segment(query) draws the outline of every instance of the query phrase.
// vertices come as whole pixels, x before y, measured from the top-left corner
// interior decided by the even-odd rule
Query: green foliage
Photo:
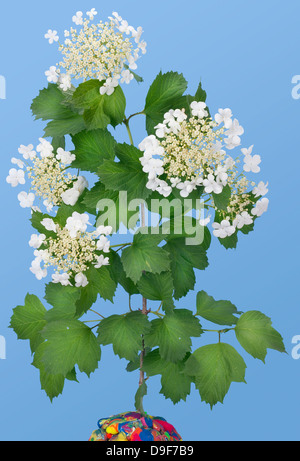
[[[174,286],[174,298],[178,299],[186,295],[188,291],[193,289],[196,281],[194,270],[194,268],[204,270],[208,265],[208,261],[205,250],[202,245],[186,245],[185,238],[181,237],[177,238],[167,239],[167,243],[164,245],[163,249],[169,253],[171,261],[171,269]]]
[[[205,346],[198,348],[187,360],[185,368],[185,373],[194,377],[196,387],[199,391],[202,400],[210,404],[211,408],[218,402],[223,403],[224,398],[228,391],[232,382],[245,382],[245,374],[246,366],[243,359],[231,345],[222,343],[218,343]]]
[[[166,311],[174,307],[173,296],[174,287],[171,272],[163,272],[159,274],[156,274],[145,272],[140,279],[137,284],[138,289],[144,298],[151,300],[158,301],[162,301],[162,308]]]
[[[281,352],[285,352],[285,347],[281,336],[272,326],[271,319],[265,315],[258,311],[248,311],[241,316],[238,321],[235,330],[236,336],[239,342],[244,349],[255,358],[259,359],[265,362],[265,358],[267,353],[267,348],[273,349]]]
[[[96,173],[105,160],[114,160],[115,154],[115,147],[116,143],[113,137],[106,129],[96,129],[98,130],[87,131],[83,131],[72,137],[72,140],[75,147],[74,153],[76,158],[72,163],[72,167],[80,169],[84,171],[88,171]]]
[[[145,345],[151,347],[158,346],[160,350],[160,354],[163,359],[172,362],[176,362],[183,359],[188,351],[189,352],[192,344],[191,337],[199,337],[202,333],[202,329],[198,319],[194,316],[192,312],[186,309],[176,309],[168,313],[162,318],[151,320],[151,330],[145,337]]]
[[[170,264],[168,252],[162,248],[157,246],[163,239],[162,235],[145,234],[141,232],[135,234],[132,245],[129,247],[124,249],[122,253],[121,260],[127,276],[135,283],[139,281],[142,275],[143,271],[146,271],[155,274],[160,274],[161,272],[168,271],[170,267]]]
[[[190,202],[188,207],[176,187],[166,199],[146,187],[148,179],[141,166],[141,151],[132,145],[117,143],[107,127],[125,123],[129,131],[128,119],[125,115],[126,99],[119,85],[110,96],[99,94],[103,83],[96,79],[84,82],[63,93],[54,83],[43,89],[33,101],[31,108],[34,118],[49,122],[45,128],[45,136],[50,138],[55,151],[60,147],[66,148],[67,135],[71,137],[76,158],[70,167],[93,174],[97,177],[92,188],[83,192],[74,206],[60,204],[55,217],[36,211],[32,212],[31,221],[33,228],[49,237],[56,238],[56,234],[45,229],[41,222],[44,218],[51,218],[63,228],[74,211],[93,214],[96,226],[110,225],[116,233],[122,224],[128,229],[134,229],[141,220],[139,210],[141,204],[160,216],[160,224],[155,228],[143,227],[115,251],[111,247],[108,264],[98,269],[91,265],[85,273],[89,283],[84,287],[64,286],[50,282],[46,285],[45,300],[51,307],[47,310],[35,295],[27,294],[24,305],[14,308],[10,326],[21,340],[29,340],[34,366],[39,370],[41,385],[51,400],[62,393],[66,380],[77,381],[78,370],[89,376],[97,368],[101,355],[100,345],[111,345],[115,354],[129,361],[127,371],[135,371],[140,368],[148,377],[161,375],[161,394],[175,404],[189,395],[192,382],[199,391],[202,400],[212,407],[223,400],[233,382],[245,382],[245,361],[233,347],[220,341],[233,329],[240,345],[252,356],[264,362],[268,349],[285,352],[282,336],[272,327],[271,320],[259,311],[240,312],[229,300],[217,301],[203,290],[197,293],[196,313],[184,308],[176,308],[174,301],[186,296],[196,283],[195,269],[204,270],[208,265],[207,252],[212,241],[208,228],[202,228],[190,212],[198,208],[204,188],[200,186],[189,195]],[[163,121],[165,113],[171,109],[184,109],[188,117],[192,116],[190,106],[191,101],[206,101],[206,94],[200,82],[194,96],[186,93],[187,83],[182,74],[172,71],[158,74],[147,93],[144,110],[138,113],[146,115],[146,129],[149,135],[154,133],[154,127]],[[98,320],[82,320],[96,301],[113,301],[118,284],[128,293],[130,302],[132,296],[138,295],[141,309],[133,310],[129,301],[129,312],[103,317],[101,313]],[[217,211],[213,221],[221,222],[230,200],[231,188],[227,184],[220,194],[212,194]],[[192,337],[198,338],[210,331],[219,336],[219,342],[192,349]],[[147,393],[147,382],[142,380],[135,395],[135,408],[143,412],[143,398]],[[226,248],[237,248],[238,234],[237,230],[232,236],[218,240]],[[199,317],[222,327],[222,329],[204,330],[200,324]],[[258,198],[249,192],[249,211]],[[254,224],[242,227],[241,232],[246,234],[253,230]],[[132,72],[138,83],[144,80]],[[179,221],[183,224],[180,231],[175,227]],[[201,229],[203,239],[195,240]],[[160,303],[155,311],[152,302]],[[174,199],[179,205],[177,210]]]
[[[220,210],[226,210],[231,196],[231,189],[229,185],[227,184],[223,189],[221,193],[220,194],[212,193],[215,206]]]
[[[34,295],[28,294],[27,293],[24,306],[18,306],[13,309],[13,313],[11,320],[10,327],[14,329],[14,330],[17,335],[18,339],[29,339],[32,353],[34,352],[37,347],[43,340],[40,333],[42,329],[45,325],[45,314],[46,310],[39,298]]]
[[[142,369],[146,372],[149,377],[156,375],[161,375],[161,388],[160,393],[170,400],[175,404],[182,400],[186,400],[186,396],[190,394],[192,379],[188,374],[184,373],[185,365],[187,358],[191,355],[187,353],[184,359],[175,363],[164,360],[160,355],[159,348],[153,350],[145,356]]]
[[[177,108],[177,102],[183,94],[187,87],[187,83],[183,75],[176,72],[170,72],[163,74],[160,72],[150,87],[146,99],[144,111],[146,115],[146,129],[149,135],[154,133],[154,128],[158,123],[162,123],[165,113],[173,108]]]
[[[103,162],[98,172],[101,181],[107,189],[115,191],[126,191],[128,201],[136,199],[145,199],[150,195],[151,191],[146,188],[147,176],[142,172],[141,165],[139,158],[141,157],[141,151],[133,146],[124,143],[122,144],[117,144],[116,149],[116,155],[120,161],[116,162],[112,160],[107,160]]]
[[[100,94],[100,87],[105,83],[98,80],[90,80],[80,84],[73,94],[72,102],[76,108],[83,109],[83,118],[88,130],[101,129],[105,128],[110,124],[114,127],[121,123],[125,116],[126,99],[120,86],[118,86],[110,96]]]
[[[142,336],[148,332],[150,328],[150,324],[146,316],[139,311],[131,312],[124,315],[113,315],[102,320],[98,328],[98,339],[100,344],[105,345],[112,344],[115,355],[116,353],[120,358],[124,358],[131,361],[135,360],[138,353],[142,348]]]
[[[233,314],[239,314],[236,307],[229,301],[215,301],[213,297],[209,296],[206,292],[200,291],[197,295],[197,315],[198,315],[209,321],[219,325],[235,325],[239,319]]]

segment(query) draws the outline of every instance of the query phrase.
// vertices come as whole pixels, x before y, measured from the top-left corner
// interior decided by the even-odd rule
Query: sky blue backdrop
[[[159,378],[152,378],[144,406],[149,413],[162,415],[175,425],[185,440],[299,440],[299,421],[300,401],[299,392],[300,362],[291,358],[291,338],[300,333],[299,276],[299,213],[298,209],[299,159],[299,126],[300,100],[294,100],[291,95],[293,75],[300,74],[299,46],[300,42],[299,15],[300,1],[262,0],[160,1],[114,0],[110,2],[64,1],[53,0],[49,3],[29,0],[2,3],[0,9],[0,74],[5,76],[7,84],[7,100],[0,100],[1,201],[0,334],[6,337],[7,359],[0,361],[0,440],[87,440],[100,417],[133,409],[133,397],[138,381],[137,373],[130,374],[125,371],[126,361],[115,358],[110,347],[103,348],[102,361],[90,380],[80,374],[80,384],[68,382],[62,395],[51,403],[40,388],[38,371],[33,367],[28,342],[18,340],[13,331],[8,328],[13,307],[23,303],[27,291],[43,297],[44,287],[28,270],[33,255],[28,243],[31,232],[28,211],[20,208],[16,197],[17,191],[6,184],[5,178],[20,144],[36,143],[42,132],[42,123],[34,122],[29,109],[31,101],[45,85],[44,71],[56,62],[58,54],[55,46],[50,47],[43,37],[49,27],[60,32],[71,25],[71,17],[78,10],[85,11],[95,6],[104,20],[115,9],[134,26],[142,25],[145,31],[144,37],[148,44],[148,52],[139,62],[138,72],[146,81],[138,86],[134,81],[126,90],[128,105],[127,114],[141,110],[147,89],[159,71],[177,70],[185,75],[191,92],[195,91],[200,77],[207,92],[209,108],[230,107],[245,129],[244,146],[252,144],[263,159],[261,179],[269,181],[269,211],[257,223],[255,232],[241,238],[237,250],[227,251],[214,241],[209,251],[210,267],[203,273],[198,271],[196,290],[178,304],[183,307],[194,308],[196,291],[203,289],[218,299],[229,299],[242,310],[259,309],[272,318],[274,327],[283,335],[288,355],[269,351],[265,365],[244,353],[230,332],[225,338],[240,351],[247,363],[246,384],[233,384],[223,404],[219,404],[212,410],[201,401],[195,388],[186,401],[175,406],[161,395]],[[120,289],[115,299],[115,305],[98,301],[104,313],[121,312],[127,299]],[[144,120],[139,118],[132,125],[135,143],[145,137]],[[195,346],[218,339],[212,334],[206,341],[195,340]],[[122,128],[118,133],[120,141],[126,137]]]

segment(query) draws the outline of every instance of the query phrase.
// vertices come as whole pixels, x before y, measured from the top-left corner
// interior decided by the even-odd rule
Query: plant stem
[[[140,386],[144,383],[145,379],[145,375],[143,370],[142,370],[145,354],[145,346],[143,336],[142,338],[142,347],[140,357],[140,367],[139,386]],[[135,145],[134,144],[129,124],[129,119],[134,115],[136,115],[139,113],[135,114],[124,120],[124,123],[126,127],[130,141],[131,145]],[[145,228],[145,205],[142,201],[141,206],[141,226]],[[147,299],[143,297],[142,300],[142,314],[146,315],[146,317],[148,313],[147,306]],[[142,400],[141,398],[141,412],[143,408]]]

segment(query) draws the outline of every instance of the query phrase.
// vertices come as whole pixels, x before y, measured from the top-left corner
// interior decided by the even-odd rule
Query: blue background
[[[53,0],[49,3],[30,0],[26,2],[2,2],[0,9],[0,74],[5,76],[7,84],[7,100],[0,100],[1,203],[0,334],[6,338],[7,358],[0,361],[0,440],[87,440],[99,418],[133,408],[133,397],[138,381],[138,372],[130,374],[125,371],[126,362],[114,356],[109,346],[102,349],[102,359],[91,379],[79,374],[80,383],[67,382],[63,394],[51,403],[40,387],[38,370],[29,364],[32,360],[28,342],[17,340],[15,333],[8,327],[13,307],[23,303],[27,291],[43,298],[44,282],[38,282],[28,269],[32,259],[32,249],[28,246],[31,230],[28,211],[20,208],[16,197],[18,188],[12,189],[5,181],[12,156],[16,156],[19,144],[36,144],[42,133],[43,123],[33,121],[30,110],[31,101],[46,84],[44,72],[58,60],[57,46],[49,46],[43,36],[49,28],[58,30],[60,36],[71,24],[71,17],[78,10],[88,11],[94,5],[104,20],[115,10],[133,26],[142,25],[149,50],[138,63],[138,72],[146,81],[139,86],[135,81],[125,88],[128,101],[127,115],[142,109],[147,89],[159,71],[176,70],[183,73],[189,84],[189,92],[195,92],[200,78],[208,95],[207,101],[212,111],[229,106],[244,128],[243,146],[255,145],[255,152],[262,156],[260,180],[269,181],[269,211],[257,222],[255,232],[240,238],[237,250],[226,251],[215,238],[209,252],[210,267],[204,272],[198,271],[196,289],[177,305],[183,307],[194,308],[196,291],[203,289],[218,299],[230,299],[241,310],[259,309],[272,318],[274,327],[283,335],[288,355],[269,350],[266,365],[243,352],[231,331],[224,339],[237,347],[247,363],[246,384],[233,383],[223,405],[219,404],[212,410],[202,401],[194,387],[187,401],[174,405],[160,394],[160,380],[156,376],[149,381],[149,394],[144,400],[147,413],[162,415],[177,428],[184,440],[299,440],[299,420],[300,402],[299,391],[300,361],[291,359],[292,337],[300,334],[299,283],[299,213],[298,209],[299,159],[299,125],[300,101],[291,97],[293,75],[300,74],[299,43],[299,27],[300,5],[298,1],[255,0],[159,1],[115,0],[111,2],[61,1]],[[124,312],[128,299],[120,289],[115,298],[115,304],[98,300],[98,307],[104,314]],[[133,133],[136,144],[145,136],[144,119],[135,117],[132,124]],[[195,340],[194,347],[217,340],[216,334],[208,333],[208,338]],[[119,141],[126,138],[122,127],[117,133]],[[135,307],[139,307],[138,298],[133,301]]]

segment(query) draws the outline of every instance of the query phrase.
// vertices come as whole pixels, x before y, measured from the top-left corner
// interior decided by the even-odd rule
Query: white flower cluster
[[[36,197],[41,199],[48,212],[51,212],[54,206],[59,206],[62,202],[68,205],[75,205],[79,197],[88,185],[86,179],[82,176],[77,176],[67,173],[67,169],[75,159],[75,155],[61,148],[57,149],[55,154],[52,144],[43,138],[39,138],[40,143],[35,150],[32,144],[27,146],[21,145],[18,150],[23,159],[13,157],[11,160],[19,169],[14,168],[10,169],[6,181],[14,187],[25,184],[25,171],[31,182],[31,191],[28,193],[23,191],[18,194],[18,198],[20,202],[20,206],[24,208],[28,207],[34,210],[39,210],[41,209],[33,204]]]
[[[111,226],[99,226],[94,232],[87,232],[86,230],[89,223],[89,216],[85,213],[81,213],[73,212],[72,216],[67,219],[65,227],[62,228],[50,218],[43,219],[41,223],[47,231],[51,231],[56,235],[46,238],[45,234],[32,234],[30,239],[29,244],[34,250],[34,254],[35,258],[32,262],[30,270],[36,277],[39,280],[47,276],[49,266],[53,267],[55,272],[52,275],[52,282],[64,285],[74,285],[77,287],[84,287],[89,283],[85,272],[92,264],[96,269],[109,264],[109,258],[103,255],[110,252],[110,243],[107,237],[113,232]]]
[[[136,62],[141,54],[146,54],[146,42],[140,38],[143,32],[142,26],[136,29],[131,26],[114,11],[107,22],[92,23],[98,12],[93,8],[85,13],[89,18],[83,18],[83,11],[78,11],[72,19],[76,26],[82,27],[79,31],[72,27],[64,32],[65,41],[59,48],[63,56],[63,60],[45,72],[48,82],[57,83],[63,91],[67,91],[71,86],[72,77],[79,79],[96,78],[104,82],[100,89],[101,94],[111,95],[120,82],[128,84],[134,77],[132,71],[137,68]],[[45,36],[51,45],[59,40],[57,31],[49,29]],[[65,69],[65,73],[60,70]]]
[[[242,147],[241,151],[244,156],[243,172],[238,173],[239,156],[234,160],[227,152],[241,145],[241,136],[245,131],[236,118],[232,120],[232,112],[229,108],[219,109],[213,120],[208,115],[206,103],[194,101],[190,105],[191,117],[187,116],[184,109],[173,109],[164,114],[164,120],[155,127],[155,135],[147,136],[139,145],[139,149],[144,153],[140,160],[143,170],[148,176],[147,188],[157,192],[165,197],[169,196],[175,188],[179,190],[182,197],[186,198],[199,186],[203,186],[204,192],[209,196],[206,202],[211,201],[211,207],[216,208],[212,194],[221,194],[225,186],[229,185],[231,192],[231,197],[226,211],[217,210],[224,218],[219,222],[213,223],[213,233],[216,237],[223,238],[230,236],[245,225],[251,225],[255,216],[259,216],[268,209],[268,198],[263,198],[255,203],[250,198],[251,191],[249,189],[250,181],[246,178],[245,173],[259,173],[261,159],[259,155],[252,155],[253,144],[247,149]],[[257,185],[251,182],[254,187],[252,194],[255,198],[264,196],[268,191],[267,186],[262,181]],[[200,225],[207,225],[210,220],[210,216],[200,220]]]

